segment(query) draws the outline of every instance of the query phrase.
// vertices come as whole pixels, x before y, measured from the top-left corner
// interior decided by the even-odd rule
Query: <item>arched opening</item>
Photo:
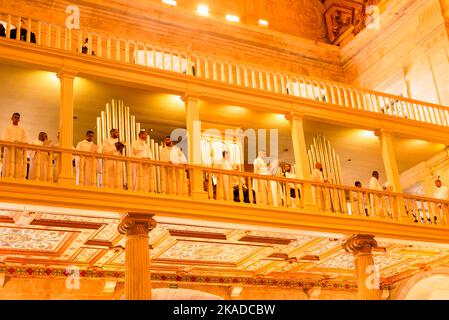
[[[178,289],[172,288],[157,288],[152,290],[152,300],[225,300],[222,297],[202,291],[196,290],[177,288]],[[120,299],[124,300],[126,295],[122,294]]]
[[[433,275],[424,279],[420,280],[412,286],[406,295],[404,299],[407,300],[449,300],[449,275]]]

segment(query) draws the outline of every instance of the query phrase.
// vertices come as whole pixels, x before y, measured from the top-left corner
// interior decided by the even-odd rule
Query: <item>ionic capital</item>
[[[343,249],[348,252],[352,252],[354,255],[363,254],[369,254],[373,251],[371,250],[378,247],[378,242],[374,239],[374,235],[368,235],[358,234],[360,235],[355,235],[347,239],[342,245]]]
[[[154,214],[145,214],[129,213],[123,217],[120,223],[117,228],[118,232],[127,236],[133,236],[131,235],[142,236],[148,236],[148,233],[156,227],[157,223],[153,218]]]

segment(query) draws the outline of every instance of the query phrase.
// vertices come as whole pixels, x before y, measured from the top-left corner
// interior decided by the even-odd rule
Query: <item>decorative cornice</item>
[[[193,283],[198,284],[231,286],[233,285],[271,287],[298,289],[306,289],[320,287],[326,290],[333,290],[356,291],[357,287],[356,281],[349,281],[345,280],[337,281],[327,281],[319,280],[315,281],[311,280],[267,278],[242,277],[198,275],[192,274],[187,274],[151,273],[151,280],[155,282],[180,283]],[[29,279],[48,278],[52,279],[65,278],[73,274],[73,270],[69,270],[62,268],[30,267],[22,266],[4,266],[0,265],[0,274],[4,273],[6,277],[15,278],[24,278]],[[125,275],[125,271],[111,271],[98,269],[94,270],[81,269],[79,273],[80,279],[116,279],[120,281],[124,281]]]

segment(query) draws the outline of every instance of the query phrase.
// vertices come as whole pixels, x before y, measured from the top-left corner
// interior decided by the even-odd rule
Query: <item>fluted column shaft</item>
[[[353,254],[358,287],[358,296],[360,300],[381,300],[381,291],[380,291],[378,275],[376,271],[374,259],[372,253],[372,249],[378,246],[376,241],[372,235],[357,235],[346,240],[346,242],[342,245],[345,250]]]
[[[76,75],[75,71],[62,69],[58,75],[60,82],[60,120],[59,127],[60,139],[59,143],[61,148],[69,150],[73,150],[73,127],[74,105],[74,80]],[[63,185],[71,185],[75,183],[75,179],[72,174],[72,153],[61,153],[61,171],[59,177],[59,183]]]
[[[128,300],[151,300],[151,284],[150,261],[150,257],[149,238],[148,234],[156,225],[156,221],[151,217],[154,215],[127,214],[122,220],[118,228],[119,232],[126,235],[125,258],[125,298]]]

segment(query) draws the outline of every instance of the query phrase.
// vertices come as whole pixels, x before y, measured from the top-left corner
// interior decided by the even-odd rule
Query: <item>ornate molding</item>
[[[343,249],[348,252],[352,252],[354,255],[371,253],[373,249],[378,247],[378,242],[374,239],[374,235],[368,235],[358,234],[360,235],[355,235],[347,239],[342,245]]]
[[[156,227],[157,223],[153,218],[154,214],[147,214],[129,213],[123,217],[120,223],[117,228],[119,233],[127,236],[138,235],[144,236],[148,236],[148,232],[152,230]]]
[[[329,39],[332,44],[338,45],[353,37],[359,33],[366,27],[365,22],[368,16],[366,8],[378,2],[378,0],[322,0],[326,8],[324,15],[324,19],[326,24]]]

